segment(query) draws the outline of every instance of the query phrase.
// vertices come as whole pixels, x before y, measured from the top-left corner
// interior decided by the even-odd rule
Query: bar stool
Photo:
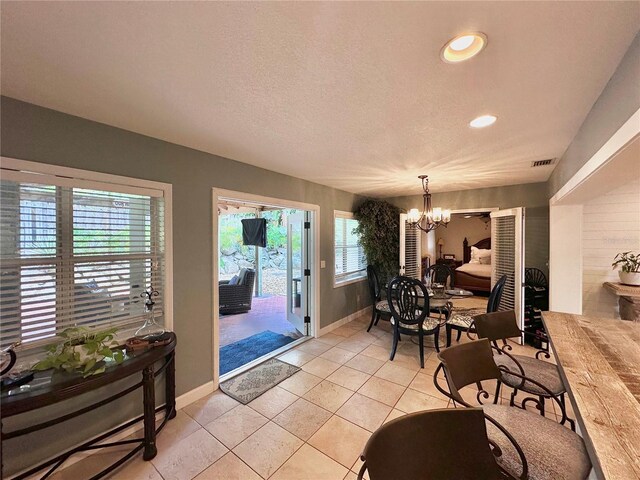
[[[453,401],[455,406],[471,407],[475,406],[461,392],[464,387],[476,384],[478,389],[475,398],[475,403],[483,408],[485,415],[493,421],[487,428],[489,439],[499,447],[502,453],[497,463],[514,476],[522,477],[522,466],[519,455],[502,431],[496,428],[494,423],[498,423],[511,434],[524,453],[529,470],[527,478],[534,480],[583,480],[588,477],[591,469],[591,463],[582,438],[570,429],[552,420],[523,409],[505,405],[497,404],[497,397],[493,398],[493,403],[483,404],[483,400],[489,400],[491,396],[483,387],[482,382],[499,381],[505,368],[496,366],[489,340],[482,339],[448,348],[437,355],[441,362],[434,374],[434,384],[441,393]],[[544,386],[516,372],[509,373],[535,385],[546,391]],[[440,385],[438,376],[444,370],[448,390]],[[555,397],[548,392],[553,400],[557,402],[559,409],[563,411],[564,407]]]

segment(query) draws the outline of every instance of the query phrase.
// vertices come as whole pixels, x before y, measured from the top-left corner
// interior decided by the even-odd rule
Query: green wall
[[[584,121],[578,132],[561,158],[548,181],[550,198],[583,166],[640,107],[640,33],[638,33],[619,65]]]
[[[212,296],[213,259],[212,248],[212,211],[211,188],[216,187],[320,205],[320,258],[326,260],[327,267],[321,270],[320,281],[321,328],[366,306],[369,299],[365,281],[333,289],[333,209],[352,211],[361,199],[356,195],[224,158],[4,97],[2,97],[1,152],[2,156],[169,183],[173,184],[174,276],[174,328],[182,345],[189,344],[189,349],[179,349],[177,386],[179,395],[211,380]],[[355,302],[360,294],[360,303]]]
[[[2,156],[169,183],[173,184],[174,328],[179,340],[177,351],[177,396],[212,380],[212,279],[213,275],[212,210],[211,188],[216,187],[320,205],[320,258],[326,261],[327,267],[320,272],[320,326],[324,327],[370,304],[366,281],[337,288],[333,288],[333,209],[352,211],[362,198],[349,193],[163,141],[8,98],[1,97],[1,151]],[[29,449],[21,448],[20,444],[7,448],[5,455],[7,472],[59,448],[49,439],[71,444],[75,438],[81,438],[88,422],[80,419],[70,425],[62,439],[54,429],[29,439]],[[129,401],[121,403],[99,419],[95,427],[120,423],[134,412],[138,403]]]
[[[525,262],[527,267],[538,267],[548,274],[549,244],[549,213],[546,183],[534,183],[488,188],[438,193],[432,193],[432,205],[455,210],[462,209],[487,208],[497,207],[501,209],[516,207],[525,207]],[[412,208],[422,209],[422,195],[389,198],[388,201],[407,211]]]

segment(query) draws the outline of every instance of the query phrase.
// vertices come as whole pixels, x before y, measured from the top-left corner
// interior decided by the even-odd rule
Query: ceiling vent
[[[544,160],[533,161],[530,167],[539,167],[546,166],[554,164],[555,160],[556,159],[548,159]]]

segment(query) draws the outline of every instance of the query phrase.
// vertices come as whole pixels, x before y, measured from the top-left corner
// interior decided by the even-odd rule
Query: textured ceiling
[[[429,173],[433,192],[545,181],[554,167],[530,168],[530,161],[561,156],[623,56],[640,26],[640,2],[593,2],[265,3],[169,2],[2,2],[1,47],[2,91],[4,95],[356,193],[384,196],[420,193],[418,174]],[[458,33],[477,30],[488,34],[488,48],[469,62],[451,66],[439,60],[441,45]],[[480,131],[468,128],[468,121],[487,112],[500,117],[494,126]]]

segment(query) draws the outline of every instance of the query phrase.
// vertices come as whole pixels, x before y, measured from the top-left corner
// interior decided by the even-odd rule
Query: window
[[[366,269],[367,265],[366,258],[364,251],[360,242],[360,236],[353,231],[358,225],[358,221],[354,219],[352,213],[346,212],[334,211],[334,235],[335,257],[334,283],[336,286],[360,280],[366,277]]]
[[[17,341],[34,346],[51,341],[53,336],[68,327],[77,326],[104,328],[108,326],[138,326],[144,317],[144,302],[140,295],[150,284],[160,292],[155,309],[158,320],[163,321],[166,299],[166,283],[165,190],[50,175],[7,170],[4,162],[0,184],[0,327],[2,333],[1,346]]]

